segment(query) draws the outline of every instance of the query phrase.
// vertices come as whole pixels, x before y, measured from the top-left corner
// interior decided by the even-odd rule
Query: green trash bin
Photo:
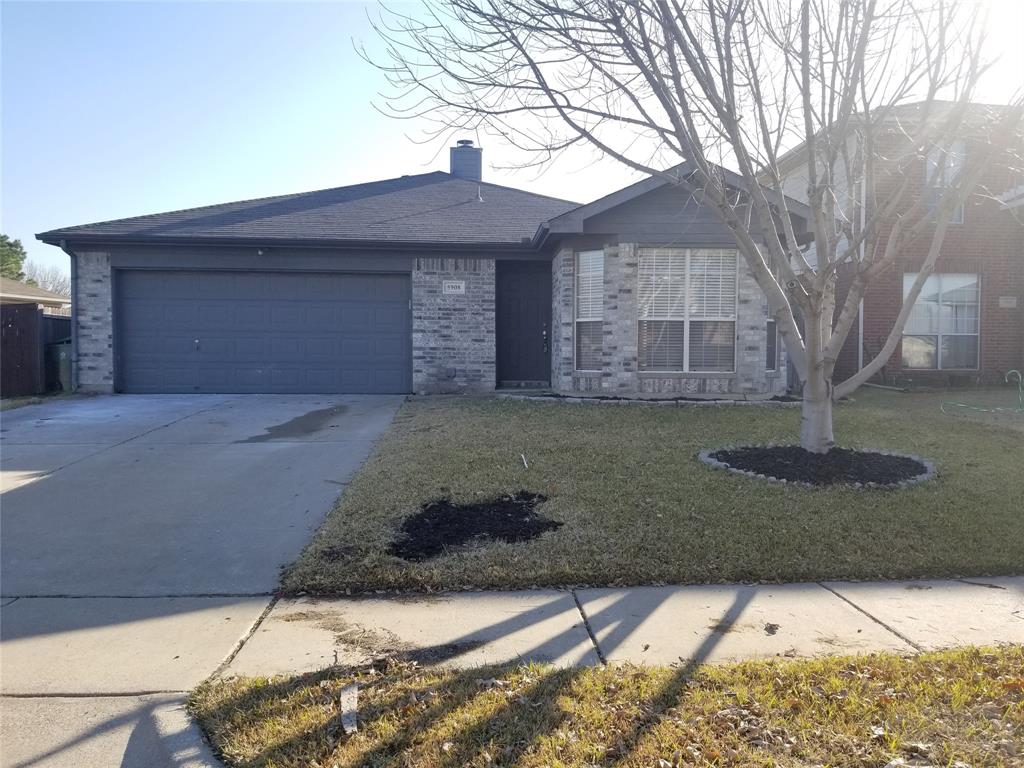
[[[59,341],[47,344],[45,350],[45,384],[47,392],[55,392],[60,391],[71,392],[71,339]]]

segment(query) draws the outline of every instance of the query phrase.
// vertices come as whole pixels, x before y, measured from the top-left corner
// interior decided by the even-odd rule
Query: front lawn
[[[189,706],[217,750],[231,768],[330,766],[340,768],[406,766],[421,768],[502,767],[742,768],[757,766],[824,766],[854,768],[908,765],[997,767],[1019,765],[1024,745],[1024,649],[1011,646],[998,649],[961,649],[906,658],[884,655],[799,661],[765,661],[693,670],[623,666],[560,670],[538,666],[450,672],[394,663],[378,672],[334,669],[293,678],[232,680],[204,684],[191,696]],[[344,733],[338,693],[353,683],[358,685],[358,732]]]
[[[791,581],[1010,574],[1024,572],[1024,440],[1018,426],[1024,415],[1008,413],[997,418],[945,415],[938,409],[942,400],[1016,402],[1016,392],[919,396],[865,389],[836,409],[835,428],[840,445],[915,453],[936,461],[938,478],[906,490],[807,489],[781,486],[712,469],[695,459],[700,449],[743,443],[792,442],[798,430],[799,408],[753,406],[703,407],[569,404],[462,398],[418,399],[404,404],[394,424],[299,561],[284,574],[286,592],[340,593],[378,589],[441,589],[748,581]],[[564,524],[529,541],[473,543],[418,562],[408,562],[387,553],[404,520],[428,501],[446,498],[463,505],[523,491],[547,496],[536,512]]]

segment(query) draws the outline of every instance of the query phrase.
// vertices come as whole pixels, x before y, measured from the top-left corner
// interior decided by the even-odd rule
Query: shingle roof
[[[54,292],[4,277],[0,277],[0,299],[58,305],[63,304],[70,304],[70,298]]]
[[[540,223],[574,208],[575,203],[497,185],[470,181],[442,172],[429,173],[312,192],[222,204],[52,230],[36,236],[46,242],[85,240],[179,241],[192,239],[206,241],[257,240],[269,243],[284,241],[364,242],[519,245],[535,233]]]

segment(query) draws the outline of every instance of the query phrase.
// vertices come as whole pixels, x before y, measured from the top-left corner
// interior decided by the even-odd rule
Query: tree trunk
[[[801,424],[801,445],[805,450],[816,453],[826,453],[834,446],[831,387],[829,382],[818,372],[813,372],[805,384],[803,392]],[[819,381],[812,381],[815,377]]]

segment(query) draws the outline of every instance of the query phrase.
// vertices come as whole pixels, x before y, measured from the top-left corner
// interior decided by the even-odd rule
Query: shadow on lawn
[[[572,700],[581,668],[541,668],[498,701],[492,697],[504,691],[490,680],[500,678],[509,667],[491,667],[462,670],[433,684],[424,670],[407,661],[387,661],[382,675],[338,667],[279,681],[226,698],[198,714],[216,744],[216,728],[230,723],[234,712],[258,712],[264,722],[287,717],[296,705],[296,695],[305,706],[331,706],[330,692],[361,673],[360,684],[375,688],[374,696],[360,696],[359,723],[362,740],[351,744],[352,750],[334,755],[337,746],[349,738],[343,735],[340,710],[318,726],[264,745],[247,759],[229,763],[234,768],[250,768],[271,764],[310,764],[366,766],[403,766],[424,761],[409,752],[429,739],[440,738],[429,753],[440,768],[456,768],[480,759],[495,766],[513,766],[545,738],[561,732],[571,714],[565,700]],[[753,590],[740,590],[693,657],[682,662],[657,690],[634,704],[640,714],[630,719],[628,730],[606,734],[605,743],[589,746],[587,763],[615,766],[626,764],[669,708],[677,706],[695,672],[705,663],[722,637],[737,622],[750,601]],[[602,642],[619,643],[638,627],[640,618],[623,620]],[[458,641],[435,648],[417,649],[415,657],[443,660],[450,649],[462,645]],[[558,645],[560,638],[554,637],[541,642],[522,657],[543,659],[545,650]],[[444,736],[428,735],[436,727]]]

